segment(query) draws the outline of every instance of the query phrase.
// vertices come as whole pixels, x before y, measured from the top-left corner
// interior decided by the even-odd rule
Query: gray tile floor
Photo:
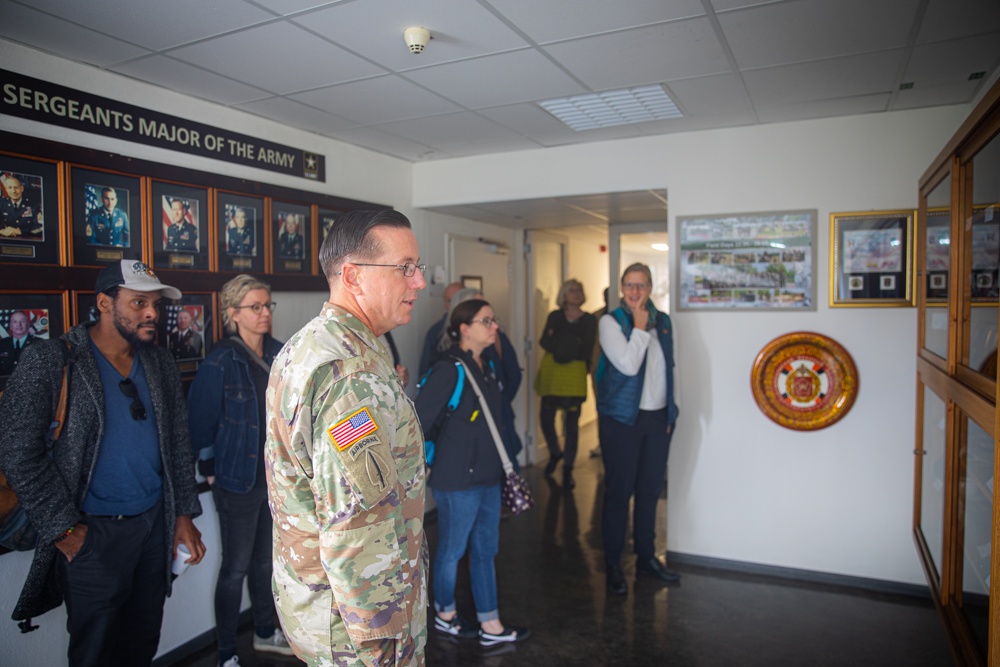
[[[630,562],[625,564],[630,594],[620,597],[606,595],[599,530],[601,463],[586,456],[594,440],[594,428],[583,428],[576,489],[568,493],[541,475],[541,465],[524,471],[535,492],[538,507],[523,516],[503,520],[497,564],[501,619],[532,628],[532,639],[490,654],[473,641],[453,641],[432,634],[427,645],[428,666],[485,667],[548,665],[597,665],[695,667],[739,667],[808,665],[812,667],[903,666],[938,667],[954,664],[941,623],[929,598],[923,599],[683,564],[670,565],[682,574],[681,584],[665,586],[643,580],[635,582]],[[240,658],[244,667],[287,666],[301,664],[297,660],[256,654],[250,649],[252,630],[247,625],[240,636]],[[211,667],[216,664],[213,645],[173,664],[179,667]],[[475,615],[464,567],[459,574],[458,606],[467,615]],[[431,521],[426,531],[433,554],[436,525]],[[666,537],[658,535],[661,554]]]

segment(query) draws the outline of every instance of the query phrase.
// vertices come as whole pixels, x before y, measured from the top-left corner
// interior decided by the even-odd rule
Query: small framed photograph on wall
[[[0,292],[0,390],[4,387],[8,378],[16,367],[22,353],[25,348],[40,341],[57,338],[66,331],[67,292],[52,292],[20,293]]]
[[[218,270],[254,273],[263,273],[265,269],[264,236],[264,199],[226,192],[219,192],[217,196],[218,254]]]
[[[273,201],[271,207],[272,214],[271,229],[273,254],[272,273],[312,274],[312,239],[311,206],[277,201]]]
[[[830,213],[831,241],[830,307],[856,306],[911,306],[915,302],[912,287],[914,245],[913,234],[914,210],[890,210],[854,213]]]
[[[85,266],[109,264],[124,259],[143,259],[141,182],[139,178],[111,172],[93,170],[72,166],[70,170],[70,215],[72,223],[71,248],[72,265]]]
[[[82,291],[78,290],[73,292],[72,299],[73,312],[71,320],[73,326],[81,325],[96,322],[99,318],[99,313],[96,303],[97,296],[95,292],[91,291]]]
[[[317,217],[318,219],[317,229],[318,233],[317,242],[318,246],[321,247],[337,219],[345,212],[319,208]]]
[[[61,263],[61,233],[59,200],[61,191],[59,163],[25,158],[0,153],[0,258],[2,262],[57,265]]]
[[[154,268],[209,270],[208,215],[208,194],[206,189],[153,180],[151,188],[153,263]]]
[[[184,292],[183,297],[163,306],[158,326],[158,343],[169,350],[176,362],[182,376],[195,374],[216,340],[215,329],[215,298],[214,293]]]

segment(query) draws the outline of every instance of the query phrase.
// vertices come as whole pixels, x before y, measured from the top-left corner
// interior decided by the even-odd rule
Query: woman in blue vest
[[[255,628],[253,650],[292,656],[292,651],[280,628],[275,625],[275,611],[271,587],[272,563],[272,520],[268,505],[263,452],[265,437],[265,395],[271,363],[283,344],[270,336],[274,305],[268,284],[243,273],[224,284],[218,297],[228,337],[217,343],[201,365],[188,393],[188,408],[192,443],[199,460],[199,471],[209,479],[219,520],[222,561],[214,597],[219,666],[238,667],[237,636],[244,578],[247,582]]]
[[[674,400],[672,324],[668,315],[657,310],[649,298],[652,287],[651,271],[645,264],[637,263],[626,268],[621,281],[623,297],[620,307],[599,319],[599,339],[602,352],[597,371],[600,444],[605,471],[602,526],[608,590],[615,595],[628,594],[621,566],[630,501],[634,495],[634,540],[637,578],[647,576],[665,582],[677,581],[680,575],[668,569],[654,554],[657,503],[663,486],[671,439],[678,413]]]
[[[482,646],[522,641],[531,636],[529,629],[502,623],[499,619],[495,565],[498,547],[503,469],[497,447],[483,413],[488,409],[495,421],[500,413],[503,397],[491,366],[482,353],[496,343],[499,324],[490,305],[482,299],[472,299],[453,305],[446,332],[454,344],[437,360],[423,380],[415,405],[426,438],[435,441],[435,453],[428,481],[437,505],[439,531],[432,572],[434,607],[433,627],[438,633],[461,638],[478,638]],[[455,591],[458,563],[468,550],[471,587],[480,628],[457,614]],[[449,400],[458,385],[460,370],[464,381],[457,405],[449,409]],[[473,381],[479,387],[486,405],[482,405],[471,385]]]

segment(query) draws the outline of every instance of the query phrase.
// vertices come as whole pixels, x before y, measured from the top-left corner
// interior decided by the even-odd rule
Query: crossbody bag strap
[[[494,440],[505,474],[509,474],[513,472],[513,468],[502,442],[501,438],[488,405],[479,387],[476,379],[470,372],[464,361],[459,360],[471,382],[470,383],[479,400],[480,406]]]
[[[55,443],[60,437],[65,421],[67,411],[70,368],[73,362],[72,350],[68,342],[63,339],[64,364],[63,364],[61,385],[52,424],[50,426],[50,442]]]
[[[229,340],[241,346],[249,355],[252,360],[266,372],[270,374],[271,367],[264,359],[253,350],[241,339],[239,335],[229,337]]]

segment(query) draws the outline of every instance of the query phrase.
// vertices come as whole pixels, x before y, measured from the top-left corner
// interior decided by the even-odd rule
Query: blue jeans
[[[479,486],[460,491],[432,490],[438,511],[439,539],[433,565],[433,580],[434,607],[437,612],[449,612],[456,609],[454,593],[456,583],[458,563],[468,548],[470,555],[470,567],[471,587],[478,620],[482,622],[499,618],[494,559],[498,551],[501,496],[500,483],[488,486]]]
[[[238,627],[244,577],[247,581],[255,629],[259,637],[270,637],[275,631],[275,612],[271,586],[272,564],[272,521],[267,502],[267,487],[254,487],[248,493],[234,493],[213,484],[212,491],[219,517],[222,561],[215,591],[216,634],[220,658],[227,659],[236,653]]]

